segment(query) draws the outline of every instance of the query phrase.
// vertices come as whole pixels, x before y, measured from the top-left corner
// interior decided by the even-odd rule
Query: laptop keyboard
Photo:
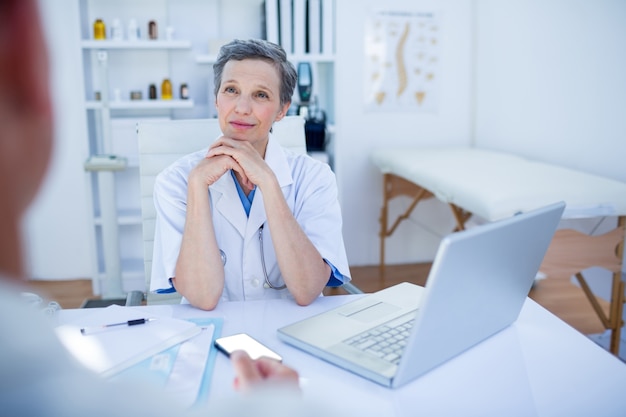
[[[414,314],[410,314],[409,317],[405,316],[361,333],[344,341],[347,344],[364,352],[372,354],[390,363],[397,365],[406,346],[409,335],[414,322]]]

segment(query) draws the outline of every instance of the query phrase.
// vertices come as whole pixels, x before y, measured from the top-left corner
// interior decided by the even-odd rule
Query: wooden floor
[[[603,333],[604,329],[600,321],[580,288],[567,281],[546,279],[537,282],[529,294],[534,300],[583,334]],[[420,285],[424,284],[431,265],[429,262],[424,264],[390,265],[386,266],[386,280],[381,280],[377,266],[357,267],[351,267],[353,283],[366,292],[372,292],[405,281],[412,282]],[[79,308],[85,299],[94,298],[90,280],[73,280],[71,281],[32,281],[31,283],[38,293],[48,299],[58,301],[63,308]],[[325,294],[329,295],[344,293],[340,290],[334,290],[326,289]],[[602,307],[608,312],[608,302],[601,302]]]

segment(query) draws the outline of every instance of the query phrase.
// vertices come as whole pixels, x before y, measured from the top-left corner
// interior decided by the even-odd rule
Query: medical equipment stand
[[[101,90],[101,100],[102,104],[100,121],[102,134],[101,139],[97,145],[96,155],[92,155],[85,163],[84,167],[86,171],[97,172],[97,177],[101,222],[102,240],[105,274],[105,284],[101,294],[103,299],[126,298],[126,295],[123,290],[118,224],[117,219],[117,207],[115,195],[115,171],[125,170],[127,166],[127,159],[112,155],[112,144],[110,126],[110,117],[107,62],[109,57],[105,50],[97,50],[96,55],[99,66],[102,83]]]

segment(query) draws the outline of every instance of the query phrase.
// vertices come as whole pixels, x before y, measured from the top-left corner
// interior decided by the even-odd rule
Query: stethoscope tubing
[[[265,261],[263,243],[263,230],[264,226],[262,224],[259,229],[259,239],[261,259],[262,266],[264,277],[265,282],[264,287],[276,290],[282,290],[286,288],[286,284],[279,286],[274,286],[269,280],[266,268]]]
[[[263,241],[263,231],[264,225],[261,225],[258,233],[260,249],[261,260],[262,268],[264,276],[264,287],[276,290],[282,290],[286,288],[286,284],[278,286],[274,286],[269,280],[268,274],[266,268],[264,252]],[[224,251],[220,249],[220,255],[224,267],[227,261],[227,257]]]

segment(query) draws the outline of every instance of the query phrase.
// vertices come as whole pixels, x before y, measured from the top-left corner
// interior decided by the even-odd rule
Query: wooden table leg
[[[625,298],[625,286],[621,270],[613,273],[613,276],[611,302],[611,316],[612,320],[611,325],[612,333],[611,331],[610,350],[615,355],[619,356],[619,353],[621,341],[621,331],[624,324],[623,318]],[[624,242],[623,238],[616,248],[616,256],[620,261],[620,265],[623,258],[624,252]],[[623,232],[626,228],[626,216],[621,216],[618,220],[618,228],[621,228]]]
[[[613,354],[618,355],[620,344],[621,331],[624,324],[622,317],[624,311],[625,293],[624,282],[622,278],[622,262],[624,251],[624,239],[626,232],[626,216],[620,216],[616,228],[605,234],[597,236],[590,236],[573,230],[565,229],[557,230],[540,269],[546,274],[549,279],[569,279],[574,275],[580,284],[582,289],[589,300],[605,328],[611,331],[610,350]],[[601,308],[583,275],[582,271],[593,266],[600,267],[612,272],[612,280],[610,305],[608,314]],[[576,254],[575,259],[570,254]]]
[[[408,219],[410,215],[417,205],[421,200],[433,197],[432,193],[425,189],[403,178],[386,172],[383,177],[383,205],[381,209],[380,224],[380,258],[379,273],[382,281],[384,280],[385,266],[385,239],[393,234],[396,229],[402,221]],[[389,219],[389,201],[399,196],[406,196],[413,199],[412,201],[404,212],[397,217],[390,227],[388,223]]]

